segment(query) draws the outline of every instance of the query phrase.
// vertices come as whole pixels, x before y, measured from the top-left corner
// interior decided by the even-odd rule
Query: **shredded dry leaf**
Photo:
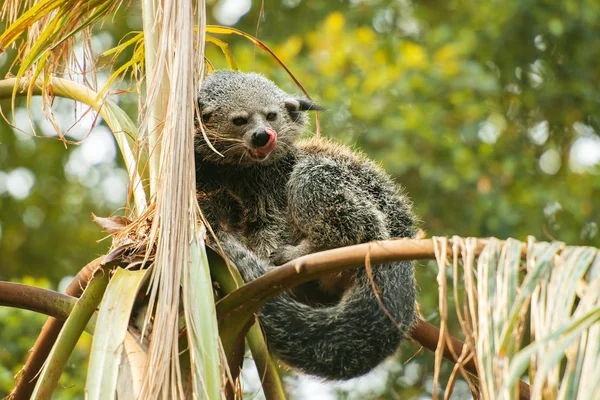
[[[537,242],[531,237],[527,243],[526,258],[523,257],[523,243],[512,239],[502,242],[491,238],[476,259],[477,239],[453,237],[452,266],[456,316],[462,329],[470,356],[474,355],[479,377],[480,396],[485,399],[512,399],[524,396],[522,378],[530,381],[531,398],[582,399],[596,398],[600,392],[600,318],[600,250],[588,247],[568,247],[558,242],[551,243]],[[446,238],[434,238],[439,271],[441,330],[446,326],[449,317],[445,300],[448,296],[445,283],[447,256]],[[442,350],[446,342],[442,333],[436,355],[436,382],[438,379]],[[455,368],[447,385],[445,398],[449,398],[457,372],[463,373],[459,362]],[[530,325],[531,337],[524,338],[526,324]],[[465,296],[459,295],[458,288],[465,287]],[[472,391],[477,389],[473,382],[468,381]],[[467,354],[460,354],[461,360],[466,361]]]

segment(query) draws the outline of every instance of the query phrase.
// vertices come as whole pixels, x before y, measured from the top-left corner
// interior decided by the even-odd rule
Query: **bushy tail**
[[[354,285],[338,304],[328,307],[314,307],[301,303],[284,293],[265,304],[259,312],[261,324],[265,332],[269,348],[283,362],[306,373],[333,380],[343,380],[364,375],[396,351],[402,338],[415,321],[415,295],[414,266],[412,262],[399,262],[395,263],[372,266],[372,282],[363,270],[358,270]],[[246,281],[255,279],[267,271],[270,266],[233,238],[221,242],[228,256],[236,265]],[[378,290],[378,296],[374,293],[373,282]]]

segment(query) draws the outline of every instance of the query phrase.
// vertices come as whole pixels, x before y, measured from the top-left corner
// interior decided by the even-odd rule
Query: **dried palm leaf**
[[[598,339],[600,331],[600,250],[587,247],[567,247],[562,243],[537,243],[530,237],[525,252],[523,243],[510,239],[505,242],[490,240],[479,256],[475,258],[476,238],[463,239],[455,237],[453,241],[457,246],[453,266],[455,288],[464,282],[466,292],[463,303],[455,295],[457,313],[468,345],[475,356],[482,399],[511,399],[519,397],[519,380],[527,375],[531,385],[531,398],[584,399],[597,398],[600,393],[600,345]],[[442,239],[436,238],[439,243],[436,253],[441,274],[446,274],[446,261]],[[525,331],[529,322],[531,335],[527,344],[523,344]],[[464,269],[461,283],[458,272],[460,262]],[[444,326],[447,314],[441,313]]]

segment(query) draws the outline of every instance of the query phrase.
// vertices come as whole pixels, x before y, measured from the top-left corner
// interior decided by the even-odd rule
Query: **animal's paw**
[[[300,257],[304,255],[312,253],[312,248],[308,240],[304,239],[297,245],[284,245],[280,246],[271,254],[270,259],[271,262],[276,265],[282,265],[292,260]]]
[[[226,257],[239,271],[244,281],[248,282],[257,278],[266,272],[268,266],[264,261],[260,259],[250,250],[243,243],[240,236],[226,231],[221,231],[217,233],[217,238]]]

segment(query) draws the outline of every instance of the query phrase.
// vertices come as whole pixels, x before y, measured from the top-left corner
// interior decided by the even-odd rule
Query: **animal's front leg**
[[[389,237],[386,225],[386,216],[373,200],[373,196],[363,187],[358,184],[355,172],[335,160],[319,157],[312,157],[299,162],[291,176],[288,184],[289,212],[295,228],[310,241],[313,251],[323,250],[363,243],[375,240],[383,240]]]
[[[281,245],[276,249],[273,252],[270,257],[272,263],[279,266],[284,264],[292,260],[308,254],[312,253],[312,247],[310,243],[307,239],[303,239],[298,245],[286,245],[288,244]]]
[[[245,227],[245,234],[249,248],[258,256],[265,260],[270,260],[272,254],[283,244],[290,243],[289,236],[284,227],[286,225],[275,216],[271,216],[267,218],[247,219]]]
[[[251,281],[259,277],[268,271],[268,264],[259,259],[255,254],[242,243],[242,239],[240,236],[222,230],[217,233],[217,240],[219,241],[221,249],[222,249],[227,257],[237,268],[245,282]]]

